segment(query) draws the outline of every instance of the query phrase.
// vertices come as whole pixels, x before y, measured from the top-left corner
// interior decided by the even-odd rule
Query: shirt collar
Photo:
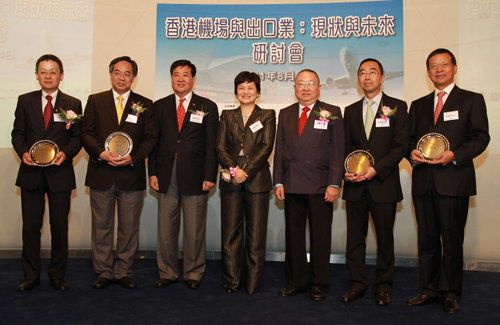
[[[434,96],[436,97],[439,92],[444,91],[446,95],[449,95],[451,91],[455,85],[456,84],[452,83],[446,87],[442,90],[435,89],[434,92]]]
[[[379,92],[376,96],[371,99],[375,103],[373,107],[379,107],[382,97],[382,92]],[[369,100],[365,97],[364,96],[363,103],[366,107]]]

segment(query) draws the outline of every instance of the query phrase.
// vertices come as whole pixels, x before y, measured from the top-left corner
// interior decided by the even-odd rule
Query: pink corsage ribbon
[[[239,168],[237,167],[231,167],[229,168],[230,174],[233,178],[234,177],[236,176],[236,172],[237,172]]]

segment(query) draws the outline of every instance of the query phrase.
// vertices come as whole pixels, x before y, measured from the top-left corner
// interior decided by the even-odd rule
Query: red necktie
[[[446,93],[443,91],[441,91],[437,93],[438,99],[434,113],[434,124],[436,124],[441,111],[443,107],[443,97]]]
[[[52,111],[53,113],[53,108],[51,100],[52,100],[52,96],[51,95],[47,95],[46,98],[47,99],[47,103],[44,109],[43,114],[43,116],[44,126],[46,130],[51,119]]]
[[[184,100],[185,102],[185,98],[180,98],[178,107],[177,108],[177,117],[178,129],[180,133],[180,129],[181,130],[186,112],[184,107],[183,104]]]
[[[307,106],[302,109],[302,112],[299,118],[298,129],[298,133],[300,137],[301,135],[308,119],[307,112],[311,109]]]

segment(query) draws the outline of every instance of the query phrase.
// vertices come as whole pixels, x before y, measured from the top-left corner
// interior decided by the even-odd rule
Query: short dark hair
[[[112,60],[109,65],[109,73],[112,73],[114,69],[114,65],[119,62],[124,61],[125,61],[131,64],[132,66],[132,72],[134,76],[137,76],[138,72],[138,67],[137,63],[128,56],[120,56],[122,57],[118,57]]]
[[[40,57],[39,57],[37,61],[36,60],[35,72],[38,72],[38,68],[40,63],[43,61],[53,61],[57,63],[59,67],[61,73],[64,73],[64,70],[62,61],[56,56],[52,54],[45,54]]]
[[[359,65],[358,68],[358,75],[362,64],[364,64],[366,62],[376,62],[379,67],[381,75],[384,75],[384,70],[382,65],[377,59],[371,58],[367,58],[363,60],[362,60]]]
[[[439,54],[448,54],[451,58],[451,60],[452,64],[456,66],[458,64],[454,55],[450,50],[443,48],[439,48],[434,50],[428,55],[426,62],[426,68],[429,69],[429,62],[432,57]]]
[[[196,75],[196,66],[188,60],[184,59],[180,59],[182,60],[178,60],[172,63],[170,69],[170,75],[172,76],[174,70],[178,67],[182,66],[186,66],[190,67],[192,77],[195,77]]]
[[[257,73],[253,72],[246,71],[242,71],[235,77],[234,82],[234,90],[235,96],[237,93],[237,87],[241,84],[246,82],[251,83],[252,81],[255,85],[258,93],[260,94],[261,90],[260,82],[261,82],[260,76]]]
[[[320,81],[319,74],[318,76],[317,72],[311,69],[306,69],[308,68],[300,70],[297,74],[296,72],[295,79],[296,79],[298,75],[304,72],[309,72],[314,74],[318,80],[319,81]]]

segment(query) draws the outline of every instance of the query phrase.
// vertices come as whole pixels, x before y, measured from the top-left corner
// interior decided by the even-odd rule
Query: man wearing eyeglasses
[[[94,289],[103,289],[116,280],[123,288],[135,289],[136,285],[133,279],[132,267],[139,240],[139,219],[143,205],[144,192],[146,186],[145,160],[157,141],[157,130],[153,120],[152,101],[132,91],[131,87],[138,73],[137,63],[128,56],[114,58],[109,65],[109,70],[112,90],[90,95],[87,101],[82,129],[82,143],[89,156],[89,161],[85,184],[90,187],[90,199],[92,215],[92,257],[94,269],[98,276],[93,285]],[[132,149],[119,152],[114,149],[107,137],[118,131],[123,139],[130,138],[131,142],[124,147]],[[116,258],[113,253],[115,209],[117,205],[117,225]]]
[[[340,108],[320,101],[320,78],[314,70],[304,69],[296,75],[294,89],[298,102],[280,110],[277,131],[273,171],[276,198],[280,201],[284,201],[285,210],[286,236],[286,267],[288,278],[288,285],[279,291],[280,296],[287,297],[306,291],[309,286],[311,300],[319,301],[325,298],[329,288],[330,276],[331,227],[333,212],[333,202],[339,198],[343,171],[344,147],[344,133]],[[306,250],[305,233],[307,220],[309,221],[310,239],[310,268],[308,264]]]
[[[76,186],[72,161],[81,149],[80,134],[80,124],[77,120],[69,124],[59,116],[63,111],[81,114],[82,110],[81,101],[62,92],[59,86],[64,77],[63,62],[53,54],[45,54],[38,59],[35,66],[35,76],[42,89],[19,96],[12,133],[12,144],[21,161],[16,183],[21,189],[22,218],[23,222],[22,237],[22,264],[25,278],[17,287],[18,292],[28,291],[39,285],[42,265],[40,257],[40,241],[45,209],[45,196],[47,195],[49,205],[51,242],[51,258],[47,271],[52,287],[59,291],[65,291],[70,287],[64,279],[68,257],[68,215],[70,211],[71,192]],[[37,141],[50,140],[58,146],[59,150],[50,165],[41,166],[35,157],[30,154],[32,147]]]
[[[358,83],[364,94],[362,99],[346,107],[344,115],[346,155],[358,150],[363,150],[373,157],[374,163],[361,173],[345,172],[343,198],[346,202],[347,224],[346,263],[349,270],[350,287],[341,298],[342,303],[353,302],[363,296],[368,285],[365,269],[366,239],[370,215],[375,227],[377,243],[377,262],[373,289],[376,305],[387,306],[390,302],[390,289],[393,281],[394,265],[394,245],[393,228],[395,220],[397,202],[401,201],[403,197],[399,174],[399,163],[408,150],[409,132],[407,105],[404,101],[391,97],[382,92],[383,83],[385,78],[382,64],[377,59],[369,58],[362,60],[358,68]]]
[[[441,294],[444,312],[455,315],[460,309],[458,300],[462,290],[463,258],[463,240],[468,211],[469,197],[476,194],[476,186],[473,159],[484,151],[489,142],[488,122],[485,101],[481,94],[461,89],[453,82],[458,69],[455,56],[447,49],[439,48],[429,54],[426,61],[427,73],[435,88],[433,92],[412,102],[409,115],[410,123],[410,156],[413,167],[412,176],[412,194],[418,228],[418,248],[420,277],[420,293],[406,302],[411,306],[424,305],[435,300]],[[433,159],[426,159],[420,150],[415,149],[420,138],[428,133],[439,133],[449,141],[449,148]]]

